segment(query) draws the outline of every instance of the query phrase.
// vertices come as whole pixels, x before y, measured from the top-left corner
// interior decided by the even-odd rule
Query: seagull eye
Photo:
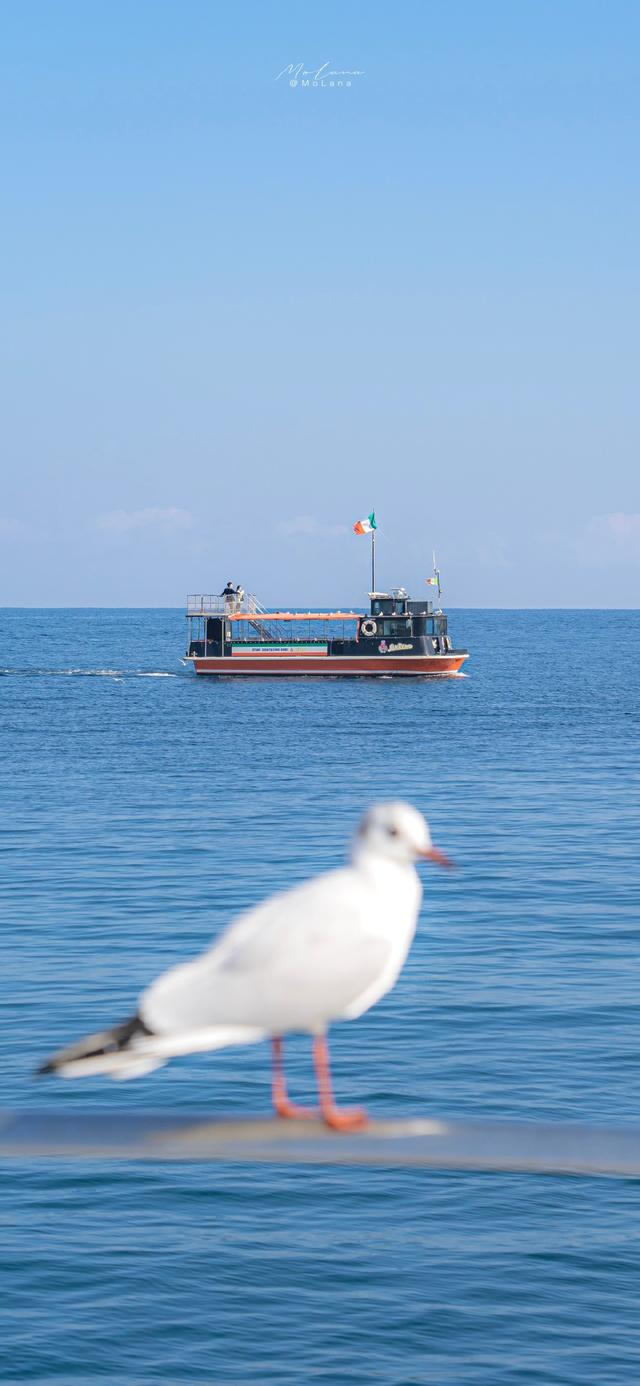
[[[397,837],[399,835],[399,831],[397,827],[389,826],[387,830],[389,836],[393,837]]]

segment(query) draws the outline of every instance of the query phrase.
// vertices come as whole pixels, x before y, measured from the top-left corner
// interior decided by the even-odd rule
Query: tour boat
[[[356,611],[266,610],[253,596],[240,593],[218,597],[204,594],[189,595],[187,602],[189,641],[185,659],[198,675],[237,676],[449,676],[457,674],[468,655],[468,651],[454,647],[448,633],[447,615],[427,600],[412,600],[402,587],[388,592],[371,591],[369,614]]]

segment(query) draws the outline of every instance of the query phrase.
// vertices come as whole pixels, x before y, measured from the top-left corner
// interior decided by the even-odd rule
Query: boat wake
[[[107,678],[120,682],[127,678],[177,678],[182,676],[174,672],[129,670],[105,668],[101,669],[67,668],[30,668],[6,668],[0,669],[0,676],[37,677],[84,677]]]

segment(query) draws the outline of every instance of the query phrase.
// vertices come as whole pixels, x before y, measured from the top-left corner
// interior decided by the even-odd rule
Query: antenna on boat
[[[432,555],[433,561],[433,576],[425,580],[426,584],[430,586],[437,586],[439,600],[441,596],[441,584],[440,573],[437,564],[435,550],[434,550]]]

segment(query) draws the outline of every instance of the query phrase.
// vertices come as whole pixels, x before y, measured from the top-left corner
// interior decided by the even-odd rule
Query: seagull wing
[[[359,1014],[387,988],[379,985],[391,963],[392,945],[375,927],[377,896],[347,867],[276,896],[236,920],[213,948],[199,958],[163,974],[142,996],[139,1015],[155,1033],[222,1027],[245,1027],[277,1034],[292,1030],[313,1031],[324,1027],[331,1019]]]

